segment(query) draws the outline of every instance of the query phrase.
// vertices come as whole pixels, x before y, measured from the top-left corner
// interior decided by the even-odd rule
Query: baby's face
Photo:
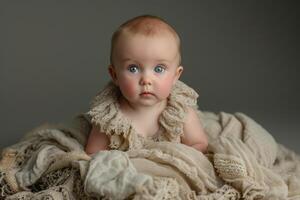
[[[170,34],[164,34],[150,37],[139,34],[131,35],[133,34],[123,34],[119,39],[115,47],[116,51],[114,55],[114,66],[109,66],[110,73],[115,83],[120,89],[123,95],[131,104],[147,106],[153,105],[163,100],[167,99],[171,91],[172,87],[178,79],[183,69],[181,66],[178,66],[179,60],[179,53],[178,46],[174,37]]]

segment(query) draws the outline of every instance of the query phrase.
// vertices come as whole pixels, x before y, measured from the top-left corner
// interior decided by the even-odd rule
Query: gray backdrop
[[[264,127],[280,142],[300,153],[299,139],[300,121],[299,113],[300,109],[299,52],[300,52],[299,41],[300,30],[299,25],[299,3],[295,1],[178,1],[157,0],[153,1],[127,1],[123,0],[115,1],[61,1],[47,0],[25,1],[1,0],[0,5],[0,96],[1,123],[0,148],[16,143],[24,133],[45,122],[55,123],[69,119],[76,114],[87,111],[91,99],[104,85],[109,79],[107,68],[109,61],[110,38],[112,33],[121,23],[130,18],[142,14],[151,14],[163,17],[175,27],[182,38],[184,74],[181,79],[196,89],[200,93],[199,103],[200,109],[218,112],[244,112],[254,119]]]

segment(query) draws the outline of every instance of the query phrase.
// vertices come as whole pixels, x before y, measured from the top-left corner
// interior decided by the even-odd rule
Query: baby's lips
[[[139,95],[155,95],[153,93],[149,92],[143,92]]]

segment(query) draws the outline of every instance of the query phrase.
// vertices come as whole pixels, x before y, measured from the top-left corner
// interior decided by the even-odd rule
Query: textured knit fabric
[[[180,143],[185,114],[188,106],[197,109],[197,93],[182,82],[178,82],[174,87],[168,101],[166,108],[159,117],[160,132],[153,137],[144,138],[134,130],[130,121],[124,118],[119,110],[118,98],[120,94],[119,90],[114,85],[110,84],[95,97],[91,109],[88,114],[78,115],[71,122],[53,125],[46,124],[36,128],[24,136],[21,141],[3,150],[0,163],[0,199],[16,200],[21,199],[41,200],[46,199],[64,200],[79,199],[130,199],[139,200],[146,199],[216,200],[237,200],[241,199],[250,200],[293,200],[300,199],[300,156],[277,143],[271,135],[261,126],[247,115],[240,113],[233,114],[222,112],[217,114],[198,110],[199,116],[209,140],[208,154],[204,154],[190,147]],[[97,152],[91,157],[84,152],[84,146],[93,125],[97,126],[110,137],[111,142],[110,147],[114,150]]]

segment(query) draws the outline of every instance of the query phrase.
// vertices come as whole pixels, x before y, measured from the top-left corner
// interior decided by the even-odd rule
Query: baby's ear
[[[118,84],[116,72],[115,67],[113,65],[109,65],[108,68],[109,73],[113,82],[114,82],[114,84],[118,86]]]
[[[180,77],[183,71],[183,66],[178,66],[180,67],[177,67],[175,74],[174,85],[176,82]]]

